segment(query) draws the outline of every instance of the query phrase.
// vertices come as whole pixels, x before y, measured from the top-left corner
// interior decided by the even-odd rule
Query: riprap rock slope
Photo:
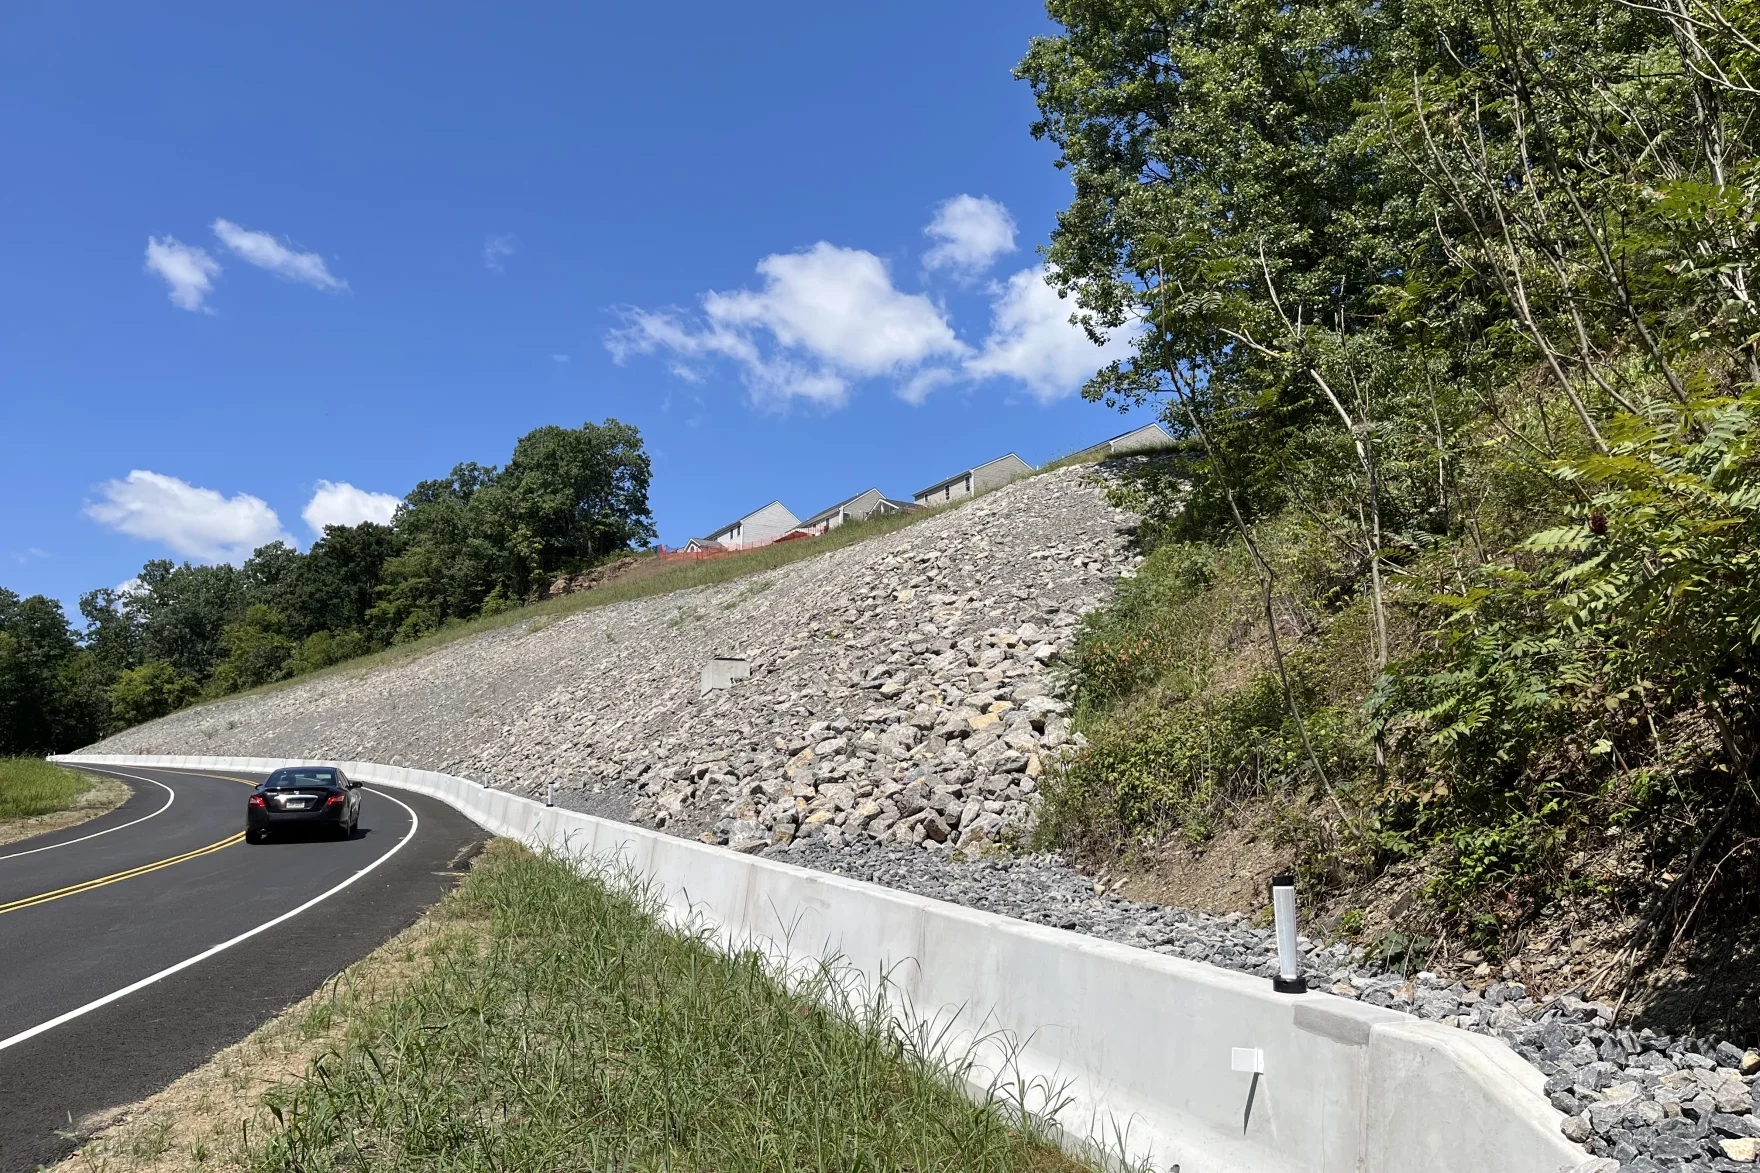
[[[525,623],[446,645],[419,659],[354,674],[343,672],[181,713],[108,739],[98,751],[261,755],[373,760],[440,770],[530,794],[555,785],[557,801],[756,851],[780,849],[800,840],[930,844],[932,849],[980,848],[1031,822],[1039,776],[1071,740],[1066,702],[1057,696],[1053,664],[1073,639],[1081,613],[1101,603],[1135,563],[1124,532],[1132,518],[1107,504],[1101,472],[1078,466],[1035,476],[903,529],[754,577]],[[699,695],[700,670],[713,657],[744,657],[751,675],[728,688]]]

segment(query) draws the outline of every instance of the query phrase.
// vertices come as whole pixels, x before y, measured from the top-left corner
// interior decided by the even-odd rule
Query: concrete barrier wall
[[[1065,1102],[1056,1119],[1067,1135],[1163,1170],[1214,1173],[1558,1173],[1587,1159],[1559,1133],[1560,1115],[1545,1101],[1543,1076],[1499,1041],[1324,994],[1277,995],[1263,979],[963,907],[541,804],[452,776],[374,763],[207,757],[76,755],[57,759],[70,764],[188,768],[260,772],[291,764],[335,764],[362,781],[409,789],[445,802],[495,834],[629,871],[652,885],[674,923],[713,927],[729,945],[761,948],[781,964],[810,965],[835,954],[868,984],[885,976],[910,1015],[942,1026],[955,1046],[971,1046],[985,1068],[1040,1089],[1057,1088]],[[1237,1047],[1262,1053],[1263,1075],[1234,1071],[1231,1057]]]

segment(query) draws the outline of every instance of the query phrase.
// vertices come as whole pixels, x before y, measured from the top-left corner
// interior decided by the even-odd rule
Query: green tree
[[[285,665],[287,673],[295,676],[309,673],[364,654],[372,650],[372,646],[365,635],[356,629],[342,632],[318,631],[308,636]]]
[[[57,752],[75,747],[94,737],[103,716],[101,704],[87,692],[91,679],[89,656],[80,649],[60,604],[41,595],[21,599],[16,593],[0,588],[0,754]]]
[[[1760,242],[1760,92],[1752,83],[1760,25],[1749,7],[1718,0],[1659,6],[1532,0],[1463,7],[1426,0],[1386,7],[1321,0],[1051,0],[1061,33],[1035,40],[1019,68],[1075,191],[1049,247],[1049,278],[1094,333],[1132,329],[1135,354],[1097,373],[1085,394],[1118,406],[1158,401],[1192,453],[1171,475],[1184,486],[1150,533],[1248,550],[1261,587],[1260,625],[1308,766],[1365,853],[1446,842],[1462,860],[1453,892],[1510,882],[1606,822],[1640,820],[1672,871],[1664,899],[1643,919],[1654,940],[1672,940],[1683,884],[1704,884],[1713,845],[1759,834],[1760,606],[1752,589],[1760,383],[1760,311],[1749,285]],[[1168,663],[1126,661],[1150,621],[1121,608],[1094,661],[1107,670],[1089,692],[1167,690]],[[1362,679],[1312,695],[1363,698],[1362,709],[1304,699],[1302,662],[1357,631],[1367,638]],[[1375,749],[1367,772],[1309,738],[1309,726],[1345,731],[1363,721]],[[1183,716],[1116,740],[1140,760],[1156,744],[1188,746]],[[1180,775],[1171,756],[1148,770]]]
[[[495,585],[503,556],[490,542],[475,532],[469,507],[473,499],[494,480],[496,469],[468,462],[455,467],[450,477],[421,482],[408,494],[393,523],[399,551],[384,562],[374,604],[367,615],[377,637],[386,642],[412,639],[435,629],[447,621],[471,617]]]
[[[112,680],[122,671],[138,663],[141,641],[140,618],[127,608],[125,595],[111,588],[102,588],[84,593],[80,598],[79,607],[86,624],[82,642],[92,654],[99,672],[106,681]]]
[[[160,660],[146,662],[122,672],[108,690],[113,732],[129,728],[174,712],[199,698],[201,689],[198,682],[169,662]]]
[[[579,429],[545,426],[521,436],[507,465],[471,506],[483,519],[482,529],[493,534],[509,555],[501,585],[508,597],[522,598],[555,573],[591,565],[609,555],[652,540],[655,532],[647,499],[652,470],[636,428],[608,418],[601,426],[585,422]]]
[[[285,542],[274,541],[256,549],[240,568],[240,584],[246,605],[264,605],[285,613],[302,576],[307,558]]]
[[[129,593],[122,606],[137,619],[140,629],[139,660],[162,660],[174,665],[181,674],[199,680],[205,679],[225,653],[220,641],[223,629],[245,605],[245,584],[239,569],[223,564],[211,566],[176,565],[168,560],[151,560],[144,565],[139,578],[140,586]]]
[[[557,573],[588,565],[655,536],[647,495],[652,472],[637,429],[613,420],[572,429],[551,426],[537,429],[518,440],[510,463],[501,469],[472,463],[457,465],[449,477],[420,483],[407,497],[393,523],[398,552],[385,560],[370,620],[377,638],[407,640],[479,613],[492,595],[500,606],[527,599]]]
[[[263,604],[256,604],[247,608],[241,617],[224,627],[220,642],[225,655],[215,668],[213,679],[216,692],[225,693],[251,688],[282,679],[289,675],[288,665],[299,645],[286,634],[286,621],[280,612]]]
[[[322,632],[347,632],[364,629],[387,561],[396,553],[397,539],[391,527],[366,521],[354,526],[328,526],[303,559],[279,608],[286,614],[290,633],[303,638]]]

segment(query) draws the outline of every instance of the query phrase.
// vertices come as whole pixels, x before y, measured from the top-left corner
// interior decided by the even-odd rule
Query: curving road
[[[242,841],[245,794],[260,776],[134,768],[97,770],[126,782],[133,794],[122,806],[97,820],[0,847],[0,1171],[30,1170],[66,1155],[107,1111],[140,1100],[205,1061],[404,928],[448,890],[486,833],[447,806],[412,793],[374,786],[364,792],[359,832],[346,842],[318,835],[249,846]]]

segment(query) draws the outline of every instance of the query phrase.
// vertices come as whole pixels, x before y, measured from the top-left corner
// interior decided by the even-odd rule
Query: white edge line
[[[411,826],[405,836],[390,850],[330,889],[294,908],[193,956],[47,1021],[0,1040],[0,1052],[124,998],[129,995],[176,974],[298,915],[348,887],[390,859],[412,839],[419,827],[419,817],[411,807],[393,796],[370,788],[369,793],[379,794],[402,806],[411,817]]]
[[[170,786],[157,780],[116,770],[85,766],[77,768],[100,774],[107,774],[154,784],[166,790],[169,796],[164,805],[151,813],[123,824],[76,838],[28,850],[0,856],[0,862],[82,842],[136,825],[162,813],[173,805],[176,795]]]

